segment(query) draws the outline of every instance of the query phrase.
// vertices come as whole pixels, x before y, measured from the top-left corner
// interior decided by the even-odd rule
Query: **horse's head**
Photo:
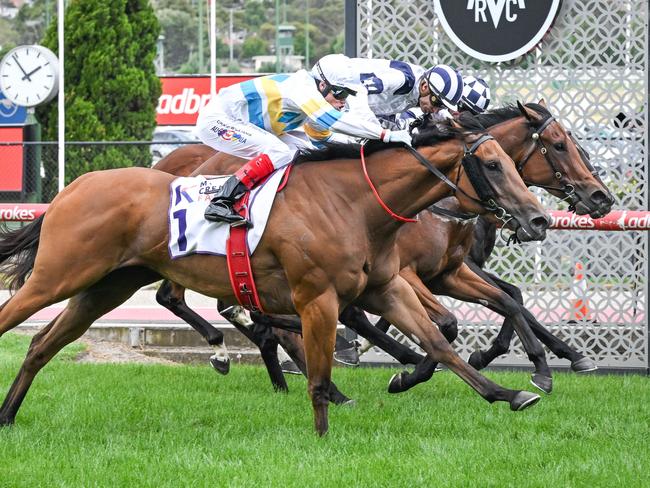
[[[473,130],[467,131],[468,127],[461,127],[454,122],[455,126],[462,131],[463,155],[456,174],[457,190],[455,195],[464,211],[485,214],[492,221],[500,220],[507,227],[516,232],[517,238],[522,241],[543,240],[550,223],[550,219],[539,201],[527,188],[517,171],[513,161],[498,143],[487,132]]]
[[[528,131],[526,138],[529,142],[522,150],[521,156],[517,157],[517,168],[526,184],[543,188],[555,196],[567,201],[572,209],[579,215],[589,214],[594,218],[601,217],[609,212],[614,202],[614,198],[599,177],[589,160],[589,156],[559,121],[552,116],[545,106],[544,99],[537,104],[522,104],[517,102],[518,108],[527,121]]]

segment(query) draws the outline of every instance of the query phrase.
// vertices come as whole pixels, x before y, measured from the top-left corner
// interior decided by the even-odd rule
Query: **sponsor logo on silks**
[[[218,127],[218,126],[211,127],[211,131],[215,132],[219,137],[225,141],[235,141],[241,143],[247,143],[247,138],[239,132],[231,129]]]
[[[461,50],[477,59],[490,62],[500,62],[514,59],[532,50],[542,39],[551,26],[559,10],[561,0],[434,0],[435,11],[446,34]]]

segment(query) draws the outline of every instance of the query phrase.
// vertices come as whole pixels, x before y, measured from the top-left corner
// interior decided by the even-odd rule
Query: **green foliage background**
[[[149,0],[84,0],[70,2],[66,12],[65,53],[66,139],[70,141],[150,141],[156,124],[155,111],[161,91],[160,82],[153,67],[160,27]],[[132,166],[148,166],[150,162],[149,148],[145,146],[109,147],[73,147],[66,149],[67,168],[66,172],[71,178],[89,171]],[[43,140],[57,140],[57,103],[52,103],[38,110],[37,116],[43,127]],[[42,43],[57,53],[57,39],[56,22],[51,22]],[[46,161],[44,181],[56,188],[56,161]],[[43,188],[46,194],[52,188]]]

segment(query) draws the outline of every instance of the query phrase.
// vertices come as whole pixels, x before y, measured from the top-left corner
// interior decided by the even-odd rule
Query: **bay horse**
[[[486,304],[506,317],[495,344],[487,353],[474,352],[469,362],[475,367],[485,367],[496,355],[507,352],[504,338],[512,339],[512,321],[526,321],[533,331],[558,357],[569,359],[573,370],[578,372],[596,369],[594,363],[546,330],[523,305],[521,293],[516,287],[482,271],[476,263],[476,250],[492,250],[496,236],[496,226],[482,219],[478,225],[459,214],[457,204],[447,202],[448,215],[440,215],[441,209],[430,208],[419,215],[419,223],[402,227],[397,242],[403,269],[401,273],[414,287],[433,321],[439,325],[445,336],[453,340],[457,334],[457,319],[431,295],[430,291],[469,301]],[[478,118],[518,164],[518,170],[527,184],[541,187],[569,201],[579,213],[591,212],[594,217],[608,213],[613,201],[609,192],[594,172],[580,147],[540,100],[538,104],[510,106],[492,111]],[[362,311],[351,306],[343,311],[339,320],[384,349],[405,364],[421,361],[422,357],[378,330],[369,323]],[[281,390],[287,388],[273,352],[278,343],[260,328],[252,330],[244,326],[242,317],[230,321],[259,346],[275,388]],[[391,379],[389,391],[395,393],[409,388],[431,376],[436,367],[430,360],[419,365],[414,374],[402,373]],[[159,293],[159,302],[173,311],[183,309],[183,319],[191,312],[184,302],[182,290],[166,284]],[[241,164],[240,160],[216,155],[194,173],[233,172]],[[275,336],[304,371],[304,358],[300,357],[299,339],[276,328]],[[300,324],[253,314],[253,323],[300,330]],[[533,384],[549,394],[552,388],[551,375],[538,367],[532,378]],[[183,160],[180,148],[156,166],[165,171],[178,171],[178,162]],[[383,319],[376,325],[385,332],[390,324]],[[343,402],[348,399],[338,391],[334,397]],[[207,330],[217,331],[199,317]],[[188,322],[201,332],[195,319]],[[473,239],[476,232],[488,238]],[[183,171],[189,171],[192,166],[184,166]]]
[[[522,410],[538,402],[539,394],[503,388],[481,375],[461,359],[430,320],[409,284],[399,275],[399,260],[395,246],[397,231],[405,222],[388,214],[377,201],[355,159],[339,159],[295,165],[288,187],[276,196],[265,233],[251,260],[263,310],[273,314],[298,314],[301,318],[315,431],[322,436],[328,431],[328,408],[334,338],[340,309],[353,302],[372,313],[383,316],[415,341],[436,361],[444,363],[489,402],[506,401],[512,410]],[[224,256],[194,255],[172,260],[167,252],[169,189],[174,176],[146,168],[126,168],[89,173],[81,176],[56,196],[44,217],[19,230],[0,234],[6,271],[13,280],[12,269],[31,269],[31,274],[13,296],[0,307],[0,337],[44,307],[69,298],[64,311],[33,337],[26,358],[0,409],[0,425],[11,425],[36,374],[61,348],[81,336],[97,318],[120,305],[139,288],[162,277],[231,305],[236,303]],[[449,127],[434,127],[414,139],[419,157],[400,145],[368,144],[367,177],[374,182],[378,196],[396,215],[410,217],[455,191],[464,210],[483,213],[495,208],[513,216],[510,223],[522,240],[542,239],[550,221],[537,199],[526,189],[511,160],[495,140],[479,131]],[[534,343],[534,336],[521,338]],[[450,176],[457,182],[453,191]]]

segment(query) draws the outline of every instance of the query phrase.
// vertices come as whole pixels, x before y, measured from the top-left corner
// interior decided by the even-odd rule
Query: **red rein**
[[[398,221],[410,223],[417,222],[417,219],[413,219],[400,216],[391,210],[384,202],[381,198],[376,188],[373,184],[368,174],[366,165],[365,160],[364,151],[364,147],[362,144],[360,152],[362,166],[365,178],[377,200],[384,210],[394,219]]]

